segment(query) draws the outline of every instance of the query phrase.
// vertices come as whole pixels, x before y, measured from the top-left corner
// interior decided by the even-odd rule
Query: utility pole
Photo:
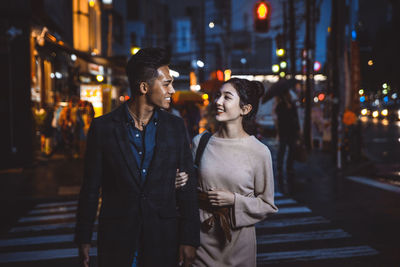
[[[306,148],[310,151],[312,146],[311,139],[311,102],[314,83],[313,70],[313,51],[315,46],[314,44],[313,31],[314,33],[313,27],[315,27],[313,21],[314,17],[313,14],[315,11],[315,0],[306,0],[306,31],[305,46],[307,55],[306,62],[306,80],[305,101],[305,105],[304,128],[303,132],[304,134],[304,141]]]
[[[283,17],[283,47],[287,52],[287,43],[288,29],[287,20],[288,22],[287,15],[287,4],[285,0],[283,3],[282,1]]]
[[[200,22],[200,57],[201,61],[206,62],[205,57],[205,45],[206,47],[205,38],[205,26],[206,28],[205,21],[205,0],[201,0],[200,9],[200,17],[201,15]],[[201,83],[205,81],[205,79],[204,68],[199,68],[199,83]]]
[[[108,24],[107,41],[107,56],[110,57],[112,56],[112,38],[113,18],[111,10],[108,15]]]
[[[341,105],[340,101],[341,97],[340,88],[340,71],[341,59],[343,51],[343,41],[344,25],[339,13],[339,10],[343,10],[345,6],[344,0],[337,0],[332,2],[331,29],[330,47],[331,55],[331,84],[330,91],[332,95],[331,131],[332,139],[332,146],[333,156],[336,162],[338,170],[342,168],[341,159],[341,144],[340,133],[341,129],[340,110]]]
[[[292,76],[292,78],[295,78],[296,72],[296,40],[295,21],[295,17],[294,0],[289,0],[289,30],[290,50],[290,72]]]

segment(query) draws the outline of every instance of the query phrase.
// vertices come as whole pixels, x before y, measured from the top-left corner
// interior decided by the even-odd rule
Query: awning
[[[210,79],[212,80],[208,80],[200,84],[201,90],[206,92],[209,93],[213,93],[218,91],[221,87],[223,83],[224,82],[216,79]]]
[[[173,103],[176,104],[180,105],[189,102],[195,102],[202,103],[203,101],[202,95],[199,93],[192,91],[188,91],[188,90],[186,91],[176,91],[174,95],[173,93],[172,100],[173,98]]]
[[[74,54],[78,57],[88,62],[94,63],[100,65],[116,69],[125,72],[126,62],[121,60],[117,60],[110,58],[103,57],[96,55],[94,55],[94,56],[89,53],[77,50],[69,46],[63,42],[61,41],[57,41],[57,40],[54,36],[47,32],[46,31],[45,39],[46,43],[52,46],[54,46],[58,48],[63,50],[69,54]]]

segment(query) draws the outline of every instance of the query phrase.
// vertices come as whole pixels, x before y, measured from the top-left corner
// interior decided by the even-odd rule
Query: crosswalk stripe
[[[370,256],[379,254],[378,251],[368,246],[354,246],[350,247],[331,248],[319,249],[308,250],[288,251],[279,252],[263,253],[259,253],[257,259],[259,264],[273,263],[277,261],[301,261],[308,260],[306,261],[317,260],[329,259],[340,258],[346,258],[364,256]]]
[[[27,217],[23,217],[18,220],[19,223],[31,222],[44,221],[62,219],[66,219],[75,218],[76,214],[74,213],[67,213],[65,214],[50,215],[44,216],[37,216]]]
[[[78,201],[74,200],[75,201],[58,202],[46,203],[39,204],[34,207],[36,208],[45,208],[61,206],[70,205],[74,205],[78,204]]]
[[[28,251],[19,252],[1,253],[0,256],[0,263],[21,262],[33,261],[46,260],[66,258],[73,258],[78,256],[78,248],[69,248],[67,249],[56,249],[50,250]],[[97,256],[97,248],[91,248],[89,254],[91,256]]]
[[[355,182],[361,183],[366,185],[378,188],[400,194],[400,187],[393,185],[388,184],[374,180],[374,179],[363,177],[347,176],[346,178]]]
[[[282,205],[297,204],[297,202],[293,199],[278,199],[274,201],[275,203],[275,205]]]
[[[48,231],[50,230],[69,229],[75,228],[76,223],[75,222],[69,222],[71,223],[66,223],[46,224],[32,225],[24,226],[20,226],[11,228],[9,232],[11,233],[28,232]],[[95,225],[97,225],[99,221],[95,220]]]
[[[75,223],[73,222],[71,223],[65,223],[53,224],[49,224],[33,225],[16,227],[12,228],[9,232],[11,233],[24,232],[33,232],[38,231],[51,230],[64,229],[73,228],[75,227]]]
[[[279,208],[279,210],[277,214],[287,214],[304,213],[308,213],[312,212],[308,207],[304,206],[300,206],[298,207],[285,207]]]
[[[50,235],[44,236],[30,237],[26,237],[10,239],[6,239],[0,240],[0,247],[19,246],[44,244],[55,243],[72,242],[74,238],[74,234],[66,234],[64,235]],[[97,241],[97,232],[94,232],[93,235],[92,239]]]
[[[30,211],[29,214],[30,215],[41,214],[52,213],[61,212],[76,211],[77,207],[75,206],[61,206],[59,207],[52,208],[40,209],[35,209]]]
[[[351,237],[349,236],[351,235],[341,229],[335,229],[333,230],[327,230],[315,231],[295,233],[281,234],[275,234],[263,235],[257,236],[257,242],[259,245],[270,244],[282,243],[295,242],[303,241],[318,240],[335,239]]]
[[[307,225],[314,224],[320,224],[329,223],[329,220],[325,219],[326,218],[319,216],[314,217],[293,218],[288,219],[272,220],[266,220],[257,224],[256,223],[256,228],[261,228],[259,229],[266,228],[279,228],[293,226]]]

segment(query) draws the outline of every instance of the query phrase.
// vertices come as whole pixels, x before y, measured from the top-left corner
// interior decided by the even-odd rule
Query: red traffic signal
[[[261,1],[258,5],[257,10],[257,15],[258,19],[266,19],[267,17],[267,13],[268,15],[269,10],[266,4],[262,2]]]
[[[253,13],[254,19],[254,28],[256,32],[266,32],[269,30],[270,18],[270,5],[268,2],[261,0],[256,3],[254,7],[254,15]]]

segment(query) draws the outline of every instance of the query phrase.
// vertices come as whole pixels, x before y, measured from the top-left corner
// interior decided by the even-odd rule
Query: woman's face
[[[240,105],[240,98],[235,88],[229,83],[223,85],[218,94],[215,100],[216,112],[216,120],[220,122],[231,121],[237,120],[237,119],[241,118],[242,112]]]

